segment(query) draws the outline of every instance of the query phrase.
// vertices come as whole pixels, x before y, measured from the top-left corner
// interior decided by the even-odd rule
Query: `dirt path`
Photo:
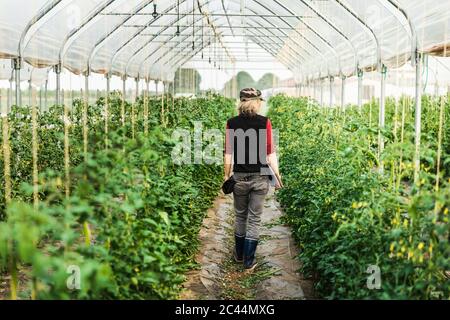
[[[179,298],[188,300],[193,299],[247,299],[251,300],[256,299],[278,300],[285,299],[306,299],[313,298],[313,282],[303,278],[297,271],[301,266],[296,258],[298,251],[293,241],[289,227],[281,224],[280,219],[282,212],[274,197],[273,192],[270,192],[266,200],[263,213],[260,243],[257,252],[257,257],[259,264],[255,272],[248,274],[243,272],[242,266],[236,264],[232,258],[233,242],[233,225],[234,217],[232,196],[219,196],[216,200],[213,208],[209,210],[199,237],[202,244],[196,259],[200,266],[199,270],[194,270],[188,273],[183,292]]]

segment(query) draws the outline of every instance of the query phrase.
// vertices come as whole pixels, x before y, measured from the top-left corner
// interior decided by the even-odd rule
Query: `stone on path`
[[[279,219],[283,214],[274,196],[272,190],[267,196],[262,217],[261,232],[261,240],[257,250],[257,256],[258,262],[270,266],[271,270],[270,276],[256,285],[256,299],[273,300],[302,299],[313,298],[313,285],[312,281],[305,279],[298,272],[300,265],[297,258],[298,250],[292,237],[290,227],[280,224]],[[196,259],[200,266],[199,270],[190,271],[187,275],[187,280],[184,285],[185,290],[180,294],[180,299],[207,299],[216,300],[221,298],[221,291],[227,274],[222,265],[231,255],[229,244],[232,240],[232,221],[234,221],[233,200],[231,195],[226,196],[222,194],[216,200],[213,207],[208,212],[199,235],[201,243]]]

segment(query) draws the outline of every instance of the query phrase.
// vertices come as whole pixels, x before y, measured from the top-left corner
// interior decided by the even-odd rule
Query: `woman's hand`
[[[277,180],[277,182],[275,186],[275,190],[279,190],[283,188],[284,186],[282,181],[281,176],[280,174],[276,174]]]

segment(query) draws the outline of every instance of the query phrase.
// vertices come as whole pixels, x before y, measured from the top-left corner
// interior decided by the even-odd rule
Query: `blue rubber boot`
[[[250,271],[254,270],[257,265],[256,261],[255,260],[255,255],[258,243],[259,242],[255,240],[245,239],[244,248],[244,268],[249,271]]]
[[[244,259],[244,248],[245,236],[243,236],[235,235],[235,243],[234,258],[237,263],[242,263]]]

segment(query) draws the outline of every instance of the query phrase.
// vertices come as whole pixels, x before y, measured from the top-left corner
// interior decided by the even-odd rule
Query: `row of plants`
[[[304,275],[315,278],[317,295],[329,299],[450,299],[450,226],[449,219],[450,197],[450,125],[450,103],[448,99],[423,97],[423,109],[420,177],[414,182],[414,108],[412,99],[404,97],[398,101],[389,98],[386,105],[386,125],[383,131],[378,131],[378,104],[375,100],[360,109],[349,105],[345,110],[322,108],[309,98],[290,98],[279,94],[271,99],[269,116],[280,134],[279,141],[280,165],[285,184],[278,197],[286,213],[286,220],[292,227],[301,250],[299,257]],[[379,133],[385,142],[385,147],[379,155]]]
[[[11,298],[57,299],[173,299],[179,294],[185,271],[195,266],[193,256],[197,248],[197,235],[206,211],[216,196],[222,181],[222,167],[215,165],[175,165],[170,155],[176,142],[171,135],[176,128],[193,129],[193,121],[202,121],[204,128],[222,128],[225,122],[234,112],[234,101],[213,95],[195,100],[167,97],[140,97],[133,105],[123,100],[119,93],[113,93],[108,99],[102,98],[87,108],[82,101],[76,100],[70,109],[57,105],[47,112],[36,114],[37,129],[33,124],[32,108],[15,107],[2,124],[2,132],[8,132],[9,144],[4,138],[1,150],[10,149],[11,201],[5,201],[5,188],[0,191],[0,278],[9,279],[8,292]],[[38,182],[33,180],[33,126],[38,144],[36,164]],[[3,151],[0,160],[0,181],[5,182],[5,159]]]

